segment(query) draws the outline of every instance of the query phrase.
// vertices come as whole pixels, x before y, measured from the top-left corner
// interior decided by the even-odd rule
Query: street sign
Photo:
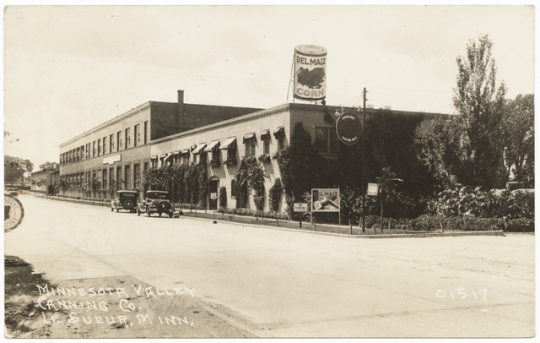
[[[216,200],[217,198],[217,193],[213,192],[210,194],[211,201],[212,200]]]
[[[368,183],[367,194],[367,196],[377,196],[378,194],[378,184],[376,183]]]
[[[293,210],[294,208],[294,212],[307,212],[308,208],[308,207],[307,203],[294,203]]]
[[[341,142],[347,145],[353,145],[357,143],[360,139],[362,131],[362,127],[360,121],[357,116],[353,113],[349,113],[345,112],[338,117],[336,123],[336,129],[337,135]]]

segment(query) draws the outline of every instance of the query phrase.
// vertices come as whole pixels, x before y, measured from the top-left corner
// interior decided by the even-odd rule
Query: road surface
[[[376,239],[350,238],[246,226],[222,222],[184,218],[176,219],[140,216],[134,214],[110,212],[109,208],[43,199],[24,194],[20,198],[25,208],[25,218],[20,227],[5,235],[5,254],[19,256],[32,264],[53,282],[75,279],[128,275],[162,289],[172,289],[180,285],[195,289],[195,295],[209,302],[226,307],[233,319],[260,337],[530,337],[534,335],[534,236],[525,234],[501,236]]]

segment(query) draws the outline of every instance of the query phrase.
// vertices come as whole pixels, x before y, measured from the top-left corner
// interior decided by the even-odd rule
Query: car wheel
[[[133,208],[134,204],[133,200],[129,199],[125,200],[123,204],[124,208],[132,210],[131,209]]]

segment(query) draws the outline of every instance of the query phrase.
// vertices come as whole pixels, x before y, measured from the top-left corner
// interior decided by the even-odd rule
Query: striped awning
[[[279,127],[273,132],[274,136],[276,139],[283,135],[284,135],[284,127],[280,127],[282,126]]]
[[[182,151],[181,149],[181,154],[189,154],[190,150],[188,149],[183,149]]]
[[[263,130],[261,133],[261,140],[265,140],[270,139],[270,130]]]
[[[164,153],[160,155],[160,158],[164,158],[167,157],[168,154],[166,153]]]
[[[164,159],[164,161],[166,161],[171,157],[173,156],[173,152],[169,152],[171,153],[168,153]]]
[[[220,141],[218,140],[216,140],[212,142],[205,148],[204,152],[211,152],[218,148],[219,148]]]
[[[178,151],[175,151],[174,150],[173,155],[179,155],[180,154],[180,150],[176,150]]]
[[[236,143],[236,137],[231,137],[226,139],[222,145],[221,143],[220,149],[224,150],[228,148],[230,146],[234,146]]]
[[[244,134],[243,141],[245,144],[246,142],[247,141],[254,138],[255,137],[255,133],[249,133],[245,135]]]
[[[151,159],[156,159],[159,157],[157,155],[153,155],[152,154]]]
[[[207,143],[202,143],[198,145],[197,146],[192,152],[193,154],[197,154],[199,153],[205,148],[206,144]]]

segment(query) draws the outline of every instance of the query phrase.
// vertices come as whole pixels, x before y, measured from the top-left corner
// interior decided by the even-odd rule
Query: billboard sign
[[[300,45],[295,48],[294,57],[294,97],[303,100],[321,100],[326,98],[326,55],[327,53],[325,48],[313,45]]]
[[[311,195],[312,207],[312,212],[340,212],[340,197],[339,188],[334,189],[312,189]]]

